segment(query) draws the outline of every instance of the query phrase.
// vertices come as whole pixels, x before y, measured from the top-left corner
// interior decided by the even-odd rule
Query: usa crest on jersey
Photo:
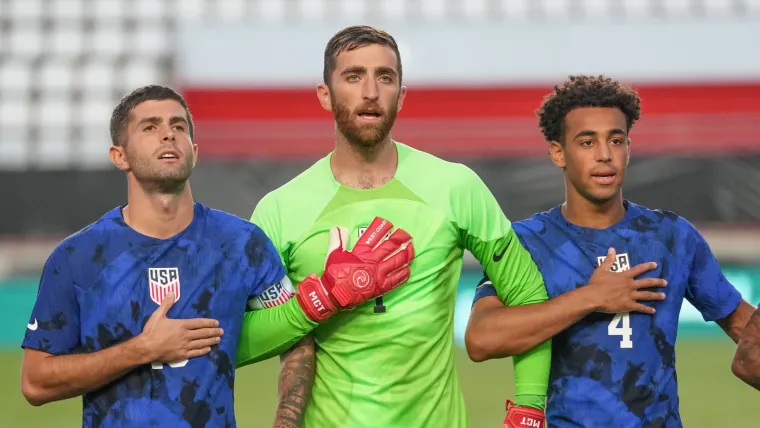
[[[627,253],[620,254],[616,254],[615,261],[610,269],[611,272],[619,272],[626,271],[630,269],[630,259]],[[602,264],[606,258],[606,256],[598,256],[598,265]]]
[[[149,289],[151,300],[160,305],[164,297],[171,292],[175,294],[175,301],[179,301],[181,288],[180,285],[179,272],[178,268],[149,268],[148,271]]]

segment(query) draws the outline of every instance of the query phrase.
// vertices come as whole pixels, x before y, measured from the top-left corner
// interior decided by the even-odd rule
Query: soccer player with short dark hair
[[[330,226],[338,224],[346,226],[346,237],[353,242],[367,228],[376,212],[413,234],[416,254],[408,284],[374,302],[357,306],[352,312],[341,312],[312,332],[317,346],[316,374],[298,370],[298,376],[314,380],[310,404],[306,395],[281,401],[279,410],[292,416],[293,426],[299,426],[301,416],[305,427],[432,427],[463,428],[470,426],[455,367],[453,348],[453,321],[456,292],[465,249],[472,252],[492,278],[510,290],[509,305],[543,302],[548,297],[538,270],[523,247],[508,245],[517,238],[495,199],[478,175],[462,164],[450,163],[391,139],[390,132],[406,97],[399,48],[391,35],[374,27],[354,26],[339,31],[328,41],[324,53],[324,81],[316,88],[320,105],[333,115],[336,126],[334,150],[291,181],[266,195],[255,209],[251,220],[262,227],[281,255],[291,280],[299,281],[323,263]],[[548,343],[515,358],[517,405],[542,414],[548,378],[550,350]],[[293,338],[304,337],[300,325],[294,325]]]
[[[97,221],[67,238],[54,249],[43,269],[38,295],[23,342],[22,391],[29,402],[36,405],[83,395],[83,427],[235,427],[233,392],[237,347],[246,309],[258,309],[273,296],[293,291],[277,251],[261,229],[248,221],[194,202],[188,181],[197,159],[198,146],[193,142],[193,121],[184,99],[169,87],[147,85],[124,97],[112,114],[110,160],[126,174],[128,186],[127,204],[109,211]],[[349,253],[334,229],[328,259],[319,269],[322,278],[310,274],[298,287],[299,295],[290,306],[290,313],[313,320],[315,325],[337,312],[381,295],[406,281],[413,252],[409,235],[400,229],[391,234],[392,224],[378,217],[373,225],[381,235],[363,238]],[[244,319],[263,331],[279,331],[288,318],[269,317],[268,310],[252,310]],[[390,238],[378,243],[388,233]]]
[[[616,426],[623,427],[681,427],[675,365],[675,346],[679,314],[684,298],[694,305],[707,321],[714,321],[736,342],[753,310],[724,276],[706,241],[688,221],[669,211],[652,210],[624,199],[621,190],[631,154],[630,130],[640,115],[640,98],[634,90],[608,77],[572,76],[545,98],[538,114],[540,127],[549,144],[550,159],[565,172],[566,202],[513,225],[519,240],[539,267],[551,300],[531,308],[504,308],[505,289],[485,276],[478,288],[467,332],[467,350],[479,360],[504,357],[515,340],[530,345],[553,337],[551,373],[546,412],[548,426],[555,428]],[[522,323],[530,327],[514,333],[514,312],[522,309]]]

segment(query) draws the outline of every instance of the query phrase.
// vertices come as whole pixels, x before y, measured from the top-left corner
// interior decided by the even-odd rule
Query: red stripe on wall
[[[470,156],[525,156],[546,154],[546,146],[537,128],[534,111],[551,88],[512,88],[508,87],[478,88],[411,88],[392,134],[395,138],[415,147],[441,155]],[[207,90],[200,88],[186,88],[184,93],[196,121],[196,137],[204,157],[312,158],[324,155],[332,146],[333,127],[331,114],[320,107],[313,89],[257,89]],[[636,86],[642,98],[642,120],[636,124],[632,132],[637,154],[655,154],[679,152],[705,153],[760,150],[760,83],[754,84],[651,85]]]

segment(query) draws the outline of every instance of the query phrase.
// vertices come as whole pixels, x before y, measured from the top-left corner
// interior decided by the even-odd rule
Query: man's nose
[[[372,80],[367,80],[363,86],[363,98],[371,100],[374,100],[378,99],[379,93],[376,82]]]

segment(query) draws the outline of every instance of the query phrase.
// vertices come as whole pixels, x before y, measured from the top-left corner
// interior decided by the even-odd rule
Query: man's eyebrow
[[[160,124],[162,122],[162,118],[157,116],[153,116],[151,117],[146,117],[137,122],[136,126],[139,126],[146,123],[156,124]]]
[[[582,130],[575,135],[574,139],[580,137],[593,137],[597,135],[597,132],[592,130]]]
[[[182,116],[172,116],[170,119],[169,123],[172,124],[179,122],[183,122],[183,123],[187,124],[188,122],[186,118]]]
[[[367,68],[362,66],[356,65],[352,66],[350,66],[342,71],[341,70],[341,75],[348,74],[362,74],[367,72]]]

